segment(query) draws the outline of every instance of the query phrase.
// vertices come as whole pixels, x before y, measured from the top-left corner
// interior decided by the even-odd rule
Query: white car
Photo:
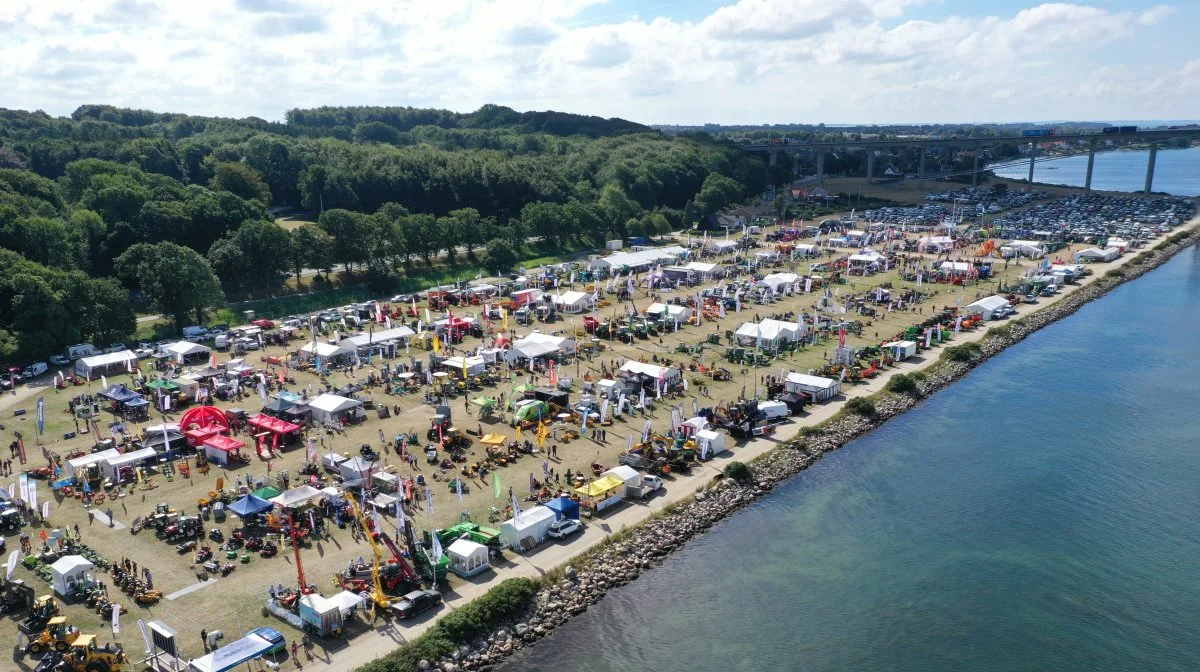
[[[657,491],[663,487],[663,480],[658,476],[646,474],[648,475],[643,475],[641,479],[644,490],[647,493]]]
[[[564,518],[553,523],[549,528],[548,535],[553,538],[564,538],[583,529],[583,525],[578,520],[574,519]]]

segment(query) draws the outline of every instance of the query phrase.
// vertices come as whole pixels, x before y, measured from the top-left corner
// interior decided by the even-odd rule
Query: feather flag
[[[461,503],[463,500],[463,486],[461,478],[456,478],[456,491],[457,501]]]
[[[523,518],[521,509],[515,493],[512,496],[513,518],[517,525],[523,525]]]
[[[437,535],[433,533],[432,538],[431,550],[434,562],[437,563],[444,554],[441,543]]]
[[[427,487],[425,490],[427,507],[430,514],[434,512],[433,494],[431,488]]]
[[[493,472],[493,491],[495,499],[499,499],[502,495],[502,486],[500,477],[498,472]]]
[[[648,419],[645,423],[642,433],[642,443],[648,441],[652,427],[652,421]]]

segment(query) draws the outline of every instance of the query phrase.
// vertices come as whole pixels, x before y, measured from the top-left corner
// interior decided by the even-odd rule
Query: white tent
[[[60,558],[50,566],[52,589],[60,595],[65,596],[70,594],[74,585],[79,584],[90,585],[94,580],[92,573],[94,564],[82,556],[76,555],[68,555]]]
[[[885,260],[884,255],[872,251],[859,254],[850,255],[849,261],[852,266],[867,266],[873,264],[882,264]]]
[[[319,422],[332,422],[343,414],[361,408],[363,402],[333,394],[325,393],[309,401],[307,405],[311,411],[313,419]]]
[[[684,323],[692,316],[692,309],[686,306],[660,303],[652,303],[646,310],[646,314],[657,319],[664,319],[670,322],[677,322]]]
[[[308,484],[304,484],[297,487],[286,490],[279,495],[269,500],[272,503],[285,508],[296,508],[302,506],[315,498],[323,496],[322,492]]]
[[[730,252],[737,247],[737,242],[732,240],[721,240],[710,240],[707,247],[708,250],[719,254]]]
[[[365,459],[361,457],[354,457],[339,463],[338,468],[342,481],[343,487],[356,487],[360,486],[365,478],[369,479],[372,473],[380,467],[376,463]]]
[[[532,359],[561,351],[566,354],[571,354],[575,352],[576,344],[573,339],[549,335],[534,331],[524,337],[514,341],[505,358],[510,364],[525,359]]]
[[[918,244],[918,250],[938,254],[954,249],[955,240],[950,236],[938,235],[935,236],[926,236],[919,239]]]
[[[378,344],[388,341],[398,340],[403,342],[415,335],[413,330],[405,326],[399,326],[386,330],[366,333],[344,338],[339,342],[338,346],[353,351],[374,344]]]
[[[550,526],[557,519],[554,511],[544,506],[535,506],[522,512],[520,523],[515,518],[503,522],[500,527],[500,539],[507,546],[517,551],[527,551],[545,540]]]
[[[319,342],[315,344],[310,342],[298,349],[300,352],[311,356],[315,353],[316,357],[327,360],[338,356],[352,354],[352,350],[343,346]]]
[[[785,386],[788,392],[805,394],[817,401],[827,400],[839,393],[840,385],[838,380],[792,372],[787,375],[785,381]]]
[[[789,287],[799,282],[800,278],[797,274],[788,272],[782,273],[773,273],[765,276],[761,283],[769,287],[774,291],[779,291],[779,287]]]
[[[795,247],[795,252],[802,256],[814,256],[818,254],[818,249],[816,245],[810,244],[797,244]]]
[[[64,472],[67,477],[74,477],[78,471],[89,465],[102,462],[108,459],[120,457],[121,453],[115,449],[108,449],[102,451],[85,455],[75,458],[67,460],[64,466]]]
[[[714,263],[693,261],[688,263],[685,267],[689,270],[693,271],[703,278],[708,278],[721,277],[725,275],[723,266]]]
[[[112,457],[106,458],[101,464],[101,469],[106,477],[116,480],[118,471],[121,467],[128,466],[136,466],[146,459],[152,458],[156,458],[158,453],[153,447],[147,447],[141,449],[129,452]]]
[[[624,465],[618,465],[602,473],[601,477],[608,476],[612,476],[620,480],[624,483],[625,487],[622,493],[623,497],[631,497],[630,488],[636,490],[641,487],[642,478],[641,474],[630,466]]]
[[[590,310],[594,307],[595,303],[592,298],[593,294],[577,291],[569,291],[553,297],[553,302],[558,311],[566,313],[581,313]]]
[[[639,374],[651,378],[662,378],[669,381],[679,377],[679,371],[675,369],[649,363],[640,362],[633,360],[629,360],[620,367],[621,371]]]
[[[893,350],[894,360],[901,361],[917,354],[918,348],[918,343],[911,341],[896,341],[884,343],[882,347]]]
[[[188,672],[225,672],[236,669],[244,663],[257,658],[273,647],[273,643],[254,633],[252,633],[243,638],[221,647],[206,655],[188,661]]]
[[[487,547],[462,537],[453,543],[445,550],[450,560],[449,569],[463,578],[473,576],[488,569],[490,565]]]
[[[163,351],[173,359],[177,359],[181,357],[185,359],[191,357],[206,356],[211,352],[210,348],[200,344],[187,341],[179,341],[166,346]]]
[[[131,364],[135,367],[138,360],[137,354],[127,350],[117,352],[101,354],[82,358],[75,361],[76,374],[85,377],[94,377],[113,370],[125,371]]]
[[[706,429],[697,431],[695,436],[698,448],[702,456],[706,457],[710,455],[715,455],[724,452],[726,448],[724,439],[724,435],[715,431]]]
[[[1086,261],[1089,262],[1106,262],[1111,261],[1119,257],[1121,252],[1119,248],[1113,247],[1107,248],[1102,250],[1094,247],[1076,253],[1072,256],[1075,263]]]
[[[464,368],[464,363],[469,375],[479,375],[486,372],[486,361],[483,357],[475,356],[456,356],[445,359],[438,365],[460,376]]]
[[[988,320],[992,319],[996,311],[1003,307],[1011,305],[1008,300],[1001,296],[997,295],[993,295],[967,305],[966,312],[980,314],[984,320]]]
[[[743,323],[734,334],[740,338],[752,339],[772,342],[779,341],[791,342],[801,337],[804,333],[796,323],[782,321],[768,318],[756,323],[751,322]]]
[[[951,273],[966,273],[970,271],[972,267],[970,263],[964,262],[956,262],[946,261],[941,263],[939,267],[941,271]]]

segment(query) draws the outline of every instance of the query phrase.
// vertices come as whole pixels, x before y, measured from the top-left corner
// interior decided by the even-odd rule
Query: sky
[[[169,112],[282,120],[286,109],[327,105],[402,105],[470,111],[490,102],[523,110],[552,110],[624,118],[647,124],[882,123],[1153,119],[1190,119],[1200,116],[1199,0],[1083,0],[1069,4],[1004,0],[108,0],[0,0],[0,106],[66,115],[82,104],[99,103]]]

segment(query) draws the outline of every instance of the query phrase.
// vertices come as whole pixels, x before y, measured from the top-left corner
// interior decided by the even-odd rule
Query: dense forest
[[[227,300],[271,292],[304,269],[343,269],[384,292],[400,276],[418,274],[440,257],[464,255],[496,272],[507,270],[525,257],[593,247],[610,238],[660,233],[686,225],[764,189],[770,179],[765,162],[704,133],[668,134],[624,120],[486,106],[472,113],[401,107],[324,108],[288,111],[285,122],[201,117],[86,104],[64,119],[37,112],[0,110],[0,318],[0,361],[43,356],[76,342],[112,343],[134,333],[134,308],[161,312],[182,326]],[[275,222],[275,207],[312,211],[314,221],[289,231]]]

